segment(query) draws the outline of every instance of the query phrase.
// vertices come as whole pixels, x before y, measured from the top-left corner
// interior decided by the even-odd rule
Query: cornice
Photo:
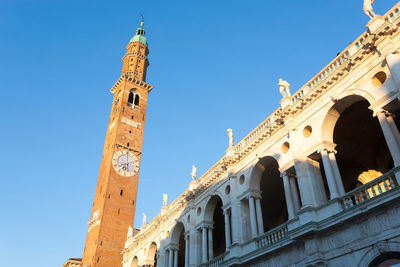
[[[149,93],[150,91],[155,87],[151,85],[130,75],[126,74],[122,74],[121,76],[113,86],[110,90],[110,92],[115,93],[117,89],[122,83],[122,82],[127,81],[138,85],[148,90]]]

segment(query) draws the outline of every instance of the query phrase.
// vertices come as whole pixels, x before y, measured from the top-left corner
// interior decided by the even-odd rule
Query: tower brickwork
[[[136,34],[130,41],[126,48],[127,52],[123,58],[122,75],[111,90],[114,95],[108,127],[99,174],[89,225],[82,261],[82,265],[86,267],[107,267],[122,266],[122,257],[121,252],[127,237],[128,226],[133,226],[134,220],[142,145],[147,103],[147,98],[152,86],[145,82],[147,68],[149,64],[147,59],[148,49],[142,22],[141,27],[137,29]]]

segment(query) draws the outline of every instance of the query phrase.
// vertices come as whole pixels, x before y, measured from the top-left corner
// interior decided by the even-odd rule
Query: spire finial
[[[141,18],[142,18],[140,25],[141,28],[143,28],[144,22],[144,16],[145,15],[141,14]]]

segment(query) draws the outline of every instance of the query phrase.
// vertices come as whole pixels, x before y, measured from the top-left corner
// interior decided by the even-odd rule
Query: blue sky
[[[170,202],[184,191],[190,181],[191,164],[196,164],[200,176],[222,156],[228,145],[227,128],[233,128],[236,141],[241,139],[278,107],[280,98],[277,82],[280,76],[290,82],[292,93],[298,89],[364,31],[368,18],[362,11],[362,0],[260,1],[211,0],[195,1],[89,1],[0,0],[0,83],[1,93],[0,170],[1,184],[0,257],[4,266],[32,266],[49,267],[60,266],[68,257],[81,257],[96,184],[112,99],[109,89],[119,77],[126,45],[138,26],[141,14],[145,14],[145,26],[150,49],[147,81],[156,87],[149,95],[135,225],[140,226],[142,212],[152,219],[160,210],[162,203],[162,193],[168,193]],[[398,1],[386,0],[374,3],[375,11],[382,15]]]

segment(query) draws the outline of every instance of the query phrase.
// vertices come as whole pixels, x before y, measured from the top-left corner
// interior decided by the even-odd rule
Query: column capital
[[[200,223],[197,228],[199,230],[201,230],[205,228],[206,229],[213,229],[213,222],[204,221]]]
[[[320,153],[323,151],[325,151],[329,154],[330,153],[337,153],[336,149],[335,151],[336,144],[333,143],[329,141],[322,141],[319,145],[317,149],[317,152]]]
[[[387,110],[384,109],[379,107],[380,108],[376,108],[372,109],[373,111],[373,116],[376,117],[380,115],[378,114],[383,114],[387,117],[391,116],[394,117],[395,117],[395,115]]]
[[[177,244],[171,244],[167,245],[165,249],[168,250],[172,251],[179,250],[179,245]]]
[[[249,192],[248,197],[248,198],[261,199],[261,191],[259,192]]]
[[[281,171],[280,177],[283,178],[284,178],[285,174],[288,178],[294,177],[292,178],[297,178],[296,174],[290,171],[283,171],[282,173]]]
[[[229,206],[228,208],[224,209],[223,208],[223,212],[224,216],[226,214],[231,214],[231,211]]]

